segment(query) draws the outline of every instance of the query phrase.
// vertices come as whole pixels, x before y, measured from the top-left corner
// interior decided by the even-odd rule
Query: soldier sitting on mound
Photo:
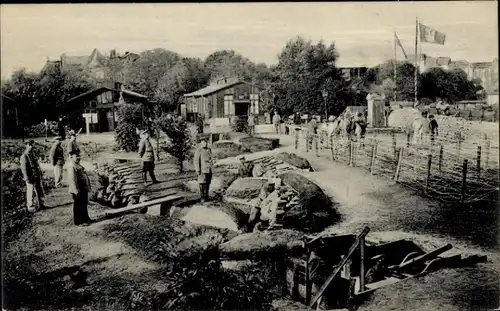
[[[238,175],[243,178],[250,177],[252,177],[252,172],[254,168],[254,167],[253,163],[246,161],[246,158],[242,156],[238,159],[240,160],[240,164],[238,170]]]

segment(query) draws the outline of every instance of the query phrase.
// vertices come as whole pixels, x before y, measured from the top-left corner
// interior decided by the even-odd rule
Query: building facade
[[[105,55],[96,48],[91,53],[89,56],[69,56],[65,53],[61,55],[60,59],[55,61],[48,60],[44,68],[48,66],[58,66],[61,71],[70,70],[82,70],[87,71],[92,78],[94,78],[98,86],[113,88],[116,82],[126,84],[127,70],[126,66],[140,58],[140,56],[135,53],[127,52],[120,56],[114,49],[110,51],[109,55]],[[117,71],[110,65],[114,62],[119,62],[121,68]]]
[[[127,103],[141,105],[143,114],[147,115],[150,110],[149,104],[146,96],[137,93],[126,89],[118,84],[116,88],[100,87],[77,96],[69,100],[68,103],[74,105],[80,109],[85,122],[86,133],[97,132],[104,132],[113,131],[119,121],[119,117],[117,111],[121,104]]]
[[[241,117],[246,116],[251,113],[257,115],[263,115],[262,106],[260,95],[263,89],[251,83],[234,78],[224,78],[216,81],[204,88],[184,95],[185,112],[188,119],[192,119],[196,115],[202,115],[218,125],[229,125],[233,117]]]

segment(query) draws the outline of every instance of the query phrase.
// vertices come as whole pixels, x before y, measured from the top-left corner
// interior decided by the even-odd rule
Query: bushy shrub
[[[155,122],[156,126],[168,136],[168,140],[162,149],[176,159],[180,171],[183,172],[183,163],[185,160],[190,158],[190,153],[192,146],[192,134],[185,119],[175,119],[167,115],[161,115]]]
[[[244,132],[244,133],[248,132],[248,125],[245,119],[244,118],[234,117],[231,123],[231,129],[236,132]]]
[[[197,133],[200,134],[204,132],[205,120],[204,115],[198,115],[196,121]]]
[[[119,121],[116,127],[115,132],[115,139],[116,143],[120,149],[127,151],[137,151],[140,139],[139,135],[137,134],[136,129],[141,127],[142,121],[142,113],[141,106],[137,105],[129,104],[121,104],[118,110],[118,115]]]
[[[2,163],[12,163],[19,164],[20,157],[25,150],[25,145],[22,141],[18,140],[14,140],[10,141],[6,140],[1,142],[1,153]],[[35,142],[32,151],[33,154],[36,159],[44,159],[48,157],[50,148],[50,144],[43,144]]]
[[[27,137],[45,137],[46,133],[46,129],[45,124],[44,122],[38,124],[30,126],[24,128],[26,138]],[[49,121],[47,127],[47,135],[50,136],[57,136],[58,134],[58,126],[56,121]]]

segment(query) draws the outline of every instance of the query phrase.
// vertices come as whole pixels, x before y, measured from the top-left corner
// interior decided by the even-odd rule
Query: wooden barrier
[[[132,211],[144,208],[155,205],[176,201],[176,200],[184,198],[184,195],[181,195],[174,194],[158,199],[157,199],[136,204],[129,206],[117,209],[112,210],[108,210],[105,214],[105,216],[110,216],[120,214],[125,212]]]

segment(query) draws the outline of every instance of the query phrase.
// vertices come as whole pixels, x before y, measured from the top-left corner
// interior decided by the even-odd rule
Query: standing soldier
[[[32,149],[35,141],[31,140],[26,143],[26,147],[25,152],[21,155],[20,160],[21,168],[26,186],[27,209],[31,212],[37,211],[33,204],[33,197],[35,191],[36,193],[37,201],[39,209],[44,209],[44,204],[43,199],[44,195],[42,185],[42,172],[38,162],[35,158],[32,152]]]
[[[62,172],[64,164],[64,152],[62,147],[61,144],[62,137],[55,137],[55,141],[50,151],[50,157],[52,164],[54,168],[54,173],[55,187],[57,188],[61,186],[62,178]]]
[[[77,143],[76,138],[77,134],[74,131],[74,130],[69,131],[70,139],[68,142],[67,149],[68,154],[74,153],[76,152],[80,153],[80,149]]]
[[[275,111],[275,114],[273,116],[273,124],[275,128],[277,134],[281,134],[281,130],[280,125],[281,119],[277,111]]]
[[[90,181],[84,168],[80,163],[80,151],[71,151],[70,156],[70,162],[68,166],[68,176],[69,192],[71,193],[73,200],[73,210],[74,224],[78,226],[83,225],[89,225],[92,221],[88,214],[88,195],[91,189]]]
[[[147,130],[144,130],[141,134],[141,139],[139,147],[139,155],[143,162],[143,176],[144,184],[146,185],[148,184],[147,179],[148,172],[154,184],[160,183],[156,179],[154,174],[155,162],[155,158],[153,146],[149,138],[149,134]]]
[[[202,138],[200,147],[198,147],[194,155],[194,165],[196,172],[198,176],[198,181],[200,189],[201,201],[204,202],[208,199],[209,187],[211,182],[212,176],[212,157],[211,150],[207,144],[207,138]]]
[[[313,149],[312,148],[313,141],[317,134],[317,130],[318,126],[316,118],[309,116],[310,119],[307,125],[308,129],[308,137],[309,149]]]
[[[248,133],[251,137],[255,132],[255,118],[253,114],[251,112],[248,116],[248,122],[247,120],[248,126]]]
[[[66,135],[64,125],[64,121],[62,116],[60,116],[58,122],[58,135],[63,139],[61,140],[65,140]]]

